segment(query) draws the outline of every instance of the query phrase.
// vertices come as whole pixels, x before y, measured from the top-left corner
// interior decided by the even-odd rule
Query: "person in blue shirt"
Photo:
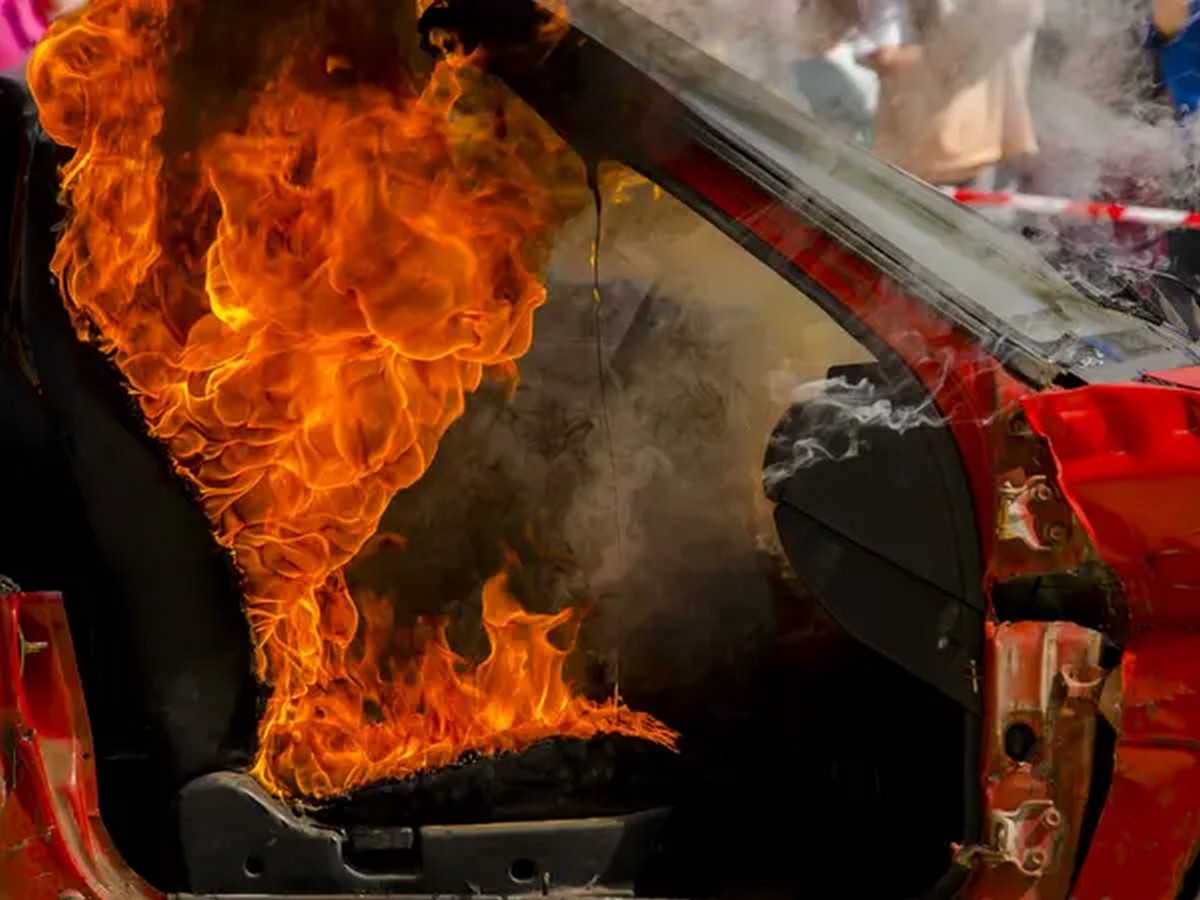
[[[1158,57],[1161,76],[1174,109],[1181,118],[1188,118],[1200,108],[1200,0],[1152,0],[1152,23],[1149,45]]]
[[[1152,0],[1150,29],[1147,44],[1156,59],[1159,79],[1182,126],[1189,129],[1200,127],[1193,119],[1200,108],[1200,0]],[[1167,232],[1164,243],[1171,274],[1177,280],[1175,286],[1167,286],[1166,294],[1188,324],[1192,337],[1200,337],[1200,320],[1197,316],[1197,301],[1200,297],[1200,230],[1177,229]],[[1195,208],[1197,198],[1193,187],[1199,158],[1195,154],[1195,142],[1191,142],[1194,149],[1191,164],[1174,199],[1180,208]]]

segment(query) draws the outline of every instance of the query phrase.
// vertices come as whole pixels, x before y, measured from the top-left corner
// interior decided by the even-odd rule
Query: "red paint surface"
[[[1176,387],[1128,384],[1095,386],[1077,390],[1048,392],[1027,398],[1024,402],[1031,423],[1047,440],[1059,466],[1062,489],[1104,560],[1114,569],[1126,588],[1134,629],[1200,625],[1200,393]]]
[[[1182,387],[1194,390],[1200,390],[1200,366],[1189,367],[1145,373],[1145,378],[1154,382]]]
[[[113,850],[100,819],[89,727],[61,597],[51,594],[0,594],[0,801],[0,897],[21,900],[58,899],[69,890],[88,900],[135,900],[160,897],[127,869]]]
[[[1121,671],[1122,696],[1115,774],[1102,818],[1073,896],[1082,900],[1173,900],[1200,837],[1200,393],[1179,387],[1124,384],[1045,393],[1024,400],[1031,424],[1047,439],[1060,470],[1060,485],[1102,557],[1120,578],[1128,598],[1131,630]]]

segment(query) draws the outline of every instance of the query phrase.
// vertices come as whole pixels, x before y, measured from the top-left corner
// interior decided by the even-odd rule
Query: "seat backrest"
[[[32,136],[19,291],[22,332],[39,387],[38,399],[46,443],[59,463],[47,491],[72,494],[74,507],[62,507],[71,541],[40,548],[52,556],[35,586],[63,590],[82,667],[89,711],[97,737],[101,800],[114,796],[114,805],[153,794],[164,823],[175,791],[198,774],[246,764],[253,750],[257,698],[248,626],[242,613],[240,589],[230,556],[216,544],[202,510],[172,468],[165,449],[150,436],[116,369],[96,348],[78,339],[49,268],[54,249],[54,228],[64,213],[57,201],[57,148],[41,135]],[[170,872],[162,873],[163,854],[145,849],[145,860],[123,840],[121,825],[109,821],[109,829],[128,861],[161,887],[170,888]],[[132,791],[105,791],[105,742],[126,760],[120,780]],[[130,821],[132,840],[156,829]],[[118,671],[124,683],[113,684]]]

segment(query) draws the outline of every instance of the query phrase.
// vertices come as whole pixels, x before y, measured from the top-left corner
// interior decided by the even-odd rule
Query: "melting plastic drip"
[[[600,249],[603,232],[603,200],[598,177],[598,165],[588,161],[587,168],[588,185],[592,193],[595,211],[595,226],[590,255],[592,282],[594,340],[602,424],[610,471],[617,557],[622,569],[625,562],[621,521],[620,498],[617,482],[617,467],[612,429],[609,417],[601,313],[602,298],[600,272]],[[614,701],[620,703],[620,657],[618,649],[615,662]]]

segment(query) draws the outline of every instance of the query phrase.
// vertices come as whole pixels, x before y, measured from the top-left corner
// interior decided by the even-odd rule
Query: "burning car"
[[[3,392],[3,724],[0,884],[5,897],[474,895],[1172,897],[1189,888],[1200,829],[1193,778],[1200,730],[1194,695],[1198,386],[1196,346],[1166,324],[1081,295],[1020,241],[852,146],[620,3],[447,0],[415,8],[372,0],[248,6],[219,0],[100,0],[54,28],[30,66],[30,99],[14,88],[4,98],[9,242]]]

